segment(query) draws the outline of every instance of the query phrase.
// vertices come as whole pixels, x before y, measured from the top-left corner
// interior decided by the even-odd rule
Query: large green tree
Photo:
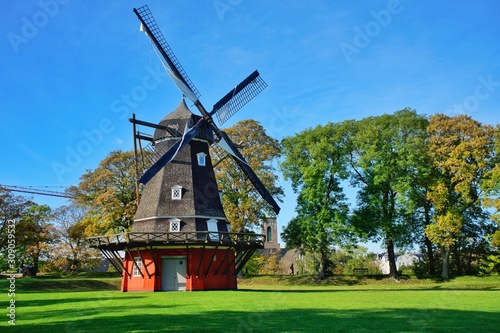
[[[417,114],[414,110],[404,109],[393,114],[366,118],[358,121],[355,125],[352,137],[353,150],[350,156],[350,163],[352,170],[352,183],[359,188],[358,197],[358,205],[353,214],[353,222],[357,229],[362,231],[370,238],[376,240],[382,239],[387,249],[391,277],[397,278],[397,272],[395,258],[395,246],[402,247],[411,243],[411,234],[415,232],[415,224],[411,214],[415,204],[409,200],[418,171],[418,167],[421,163],[421,155],[426,143],[426,131],[427,121],[425,117]]]
[[[338,246],[350,239],[351,230],[348,224],[348,208],[341,184],[347,176],[346,168],[347,156],[344,136],[347,134],[344,124],[328,124],[301,132],[293,137],[285,138],[282,143],[283,145],[284,159],[280,166],[286,180],[291,180],[294,192],[298,194],[296,209],[297,216],[289,222],[282,233],[282,237],[289,247],[300,248],[319,257],[319,264],[317,274],[320,279],[324,278],[328,258],[333,246]]]
[[[134,156],[133,152],[124,152],[117,150],[110,153],[99,165],[95,170],[90,170],[80,177],[80,182],[77,186],[73,186],[68,189],[68,193],[74,197],[75,203],[85,208],[88,212],[85,218],[85,223],[87,224],[86,231],[88,235],[96,234],[124,232],[130,230],[137,207],[135,189],[135,181]]]
[[[483,180],[492,168],[493,156],[493,127],[482,124],[466,115],[455,116],[451,117],[443,114],[437,114],[430,117],[430,122],[428,127],[429,139],[429,153],[439,174],[433,183],[428,194],[428,198],[432,201],[435,211],[433,223],[427,226],[425,230],[430,240],[441,247],[442,263],[442,271],[441,275],[444,279],[449,277],[449,262],[451,249],[457,245],[458,238],[463,232],[468,216],[480,210],[481,199],[482,195],[481,186]]]
[[[250,229],[260,224],[263,218],[275,216],[268,205],[257,193],[247,178],[234,163],[229,163],[232,159],[226,154],[219,151],[212,154],[212,161],[216,164],[215,171],[219,190],[223,192],[222,201],[225,213],[231,224],[231,230],[240,232],[247,228]],[[224,130],[235,144],[239,145],[239,150],[270,193],[276,200],[280,201],[284,193],[283,188],[277,185],[278,179],[275,170],[275,161],[280,156],[281,146],[277,140],[267,135],[264,128],[256,120],[243,120]]]

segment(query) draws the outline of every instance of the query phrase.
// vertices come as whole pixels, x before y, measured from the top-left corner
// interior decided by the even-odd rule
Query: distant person
[[[290,275],[294,275],[294,266],[293,262],[291,263],[290,263],[289,267],[290,271]]]

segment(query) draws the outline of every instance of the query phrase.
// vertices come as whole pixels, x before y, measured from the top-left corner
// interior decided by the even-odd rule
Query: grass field
[[[311,332],[500,332],[500,277],[461,277],[445,282],[432,279],[406,279],[396,282],[386,279],[366,277],[333,277],[319,284],[309,277],[257,277],[239,280],[239,291],[180,292],[158,293],[123,293],[118,290],[120,280],[116,278],[93,278],[76,276],[69,278],[24,278],[16,280],[16,326],[8,325],[7,308],[2,306],[4,313],[0,328],[0,332],[48,332],[53,333],[72,332]],[[8,282],[4,277],[0,282],[2,290],[2,304],[8,304]]]

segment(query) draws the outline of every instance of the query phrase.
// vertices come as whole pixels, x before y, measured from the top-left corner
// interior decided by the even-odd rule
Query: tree
[[[225,213],[231,224],[231,230],[241,232],[246,228],[251,228],[260,224],[261,219],[274,215],[265,201],[255,194],[255,190],[244,174],[232,163],[219,163],[215,169],[219,190],[223,192],[222,201]],[[275,173],[273,162],[280,156],[280,145],[278,141],[268,136],[262,126],[256,120],[244,120],[237,123],[233,126],[224,130],[228,135],[239,147],[241,153],[273,197],[279,202],[284,193],[282,188],[277,185],[278,177]],[[229,157],[212,155],[212,160],[229,161]]]
[[[80,183],[76,186],[72,186],[67,190],[75,199],[75,203],[88,211],[86,218],[86,234],[90,235],[95,234],[124,232],[130,229],[133,222],[133,218],[137,208],[135,189],[135,181],[134,156],[133,152],[124,152],[117,150],[110,153],[99,165],[95,170],[90,170],[80,177]]]
[[[8,190],[0,187],[0,250],[1,254],[0,259],[0,269],[3,271],[10,269],[13,265],[17,269],[23,252],[19,240],[20,235],[16,229],[19,229],[18,223],[20,219],[30,206],[35,204],[21,196],[15,196]],[[9,243],[9,221],[14,221],[14,229],[10,229],[10,237],[14,237],[15,243]],[[8,245],[16,247],[10,251],[10,259],[9,256]],[[15,258],[12,260],[12,254],[15,254]]]
[[[449,264],[451,248],[456,244],[458,237],[462,234],[466,219],[467,212],[474,210],[480,210],[481,196],[481,184],[486,174],[490,172],[492,166],[493,138],[493,127],[482,124],[465,115],[450,117],[443,114],[437,114],[430,117],[430,122],[428,127],[429,139],[429,153],[439,174],[431,186],[428,196],[434,205],[435,213],[433,223],[427,226],[425,230],[430,240],[441,247],[442,263],[442,278],[449,278]]]
[[[298,194],[296,210],[297,216],[289,222],[282,233],[282,237],[289,247],[295,247],[319,256],[319,264],[317,274],[320,279],[324,278],[328,259],[332,246],[341,244],[351,238],[351,230],[347,223],[348,208],[341,184],[342,180],[346,178],[346,156],[343,125],[327,124],[303,132],[283,140],[284,160],[281,164],[281,169],[286,180],[291,180],[294,192]]]
[[[398,278],[395,256],[395,246],[403,247],[411,243],[411,234],[415,232],[415,224],[412,218],[412,212],[415,207],[413,202],[409,200],[421,160],[421,154],[425,146],[427,120],[422,116],[416,114],[415,110],[405,109],[392,114],[366,118],[354,123],[352,135],[352,149],[350,154],[351,178],[352,184],[359,188],[357,199],[358,205],[353,214],[353,223],[358,231],[362,231],[368,238],[376,240],[383,239],[387,249],[391,277]]]
[[[58,237],[58,242],[54,249],[53,256],[55,268],[65,270],[75,271],[81,269],[91,269],[96,267],[100,262],[100,258],[98,250],[90,249],[86,240],[87,235],[85,231],[89,222],[85,218],[87,213],[86,210],[73,204],[73,205],[59,207],[54,213],[54,219],[56,230]]]
[[[31,205],[26,212],[21,218],[16,229],[17,234],[18,244],[26,250],[24,255],[27,262],[32,264],[36,275],[39,270],[40,259],[47,258],[52,252],[54,244],[57,238],[56,230],[51,223],[53,217],[52,212],[50,207],[46,205]]]
[[[5,249],[7,242],[7,237],[8,221],[11,220],[17,221],[23,214],[29,206],[33,205],[33,202],[30,201],[21,196],[16,196],[12,194],[9,190],[0,187],[0,249]]]
[[[485,175],[482,185],[482,189],[484,190],[483,207],[489,209],[495,209],[491,217],[497,224],[499,227],[492,235],[492,239],[491,244],[493,247],[500,248],[500,126],[497,126],[494,135],[494,148],[495,150],[493,163],[494,167]]]

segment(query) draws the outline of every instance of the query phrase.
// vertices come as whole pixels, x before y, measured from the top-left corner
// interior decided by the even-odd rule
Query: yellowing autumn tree
[[[123,152],[119,150],[117,151],[112,151],[99,165],[95,170],[90,170],[80,177],[80,182],[77,186],[73,186],[68,189],[68,193],[73,196],[76,203],[84,207],[89,211],[87,215],[81,222],[87,225],[86,230],[87,236],[94,234],[111,233],[128,231],[131,227],[133,222],[133,217],[137,208],[135,190],[135,180],[134,157],[133,152]]]
[[[212,160],[215,165],[216,176],[219,189],[223,193],[222,200],[225,213],[231,224],[231,230],[240,232],[247,228],[258,225],[262,219],[274,215],[268,205],[257,193],[242,171],[233,163],[224,163],[230,161],[230,156],[226,155],[212,156]],[[280,155],[281,144],[275,139],[268,136],[260,123],[254,120],[243,120],[224,130],[235,144],[239,147],[241,153],[273,197],[278,201],[283,195],[283,189],[277,185],[278,178],[273,163]]]
[[[492,214],[492,219],[500,226],[500,155],[499,157],[500,149],[500,126],[497,126],[495,133],[494,139],[496,152],[496,159],[494,168],[487,174],[484,182],[483,183],[483,189],[485,192],[485,196],[483,202],[484,208],[492,208],[496,211]],[[500,248],[500,227],[492,236],[492,246]]]
[[[431,116],[428,128],[429,138],[429,154],[438,172],[434,182],[430,187],[428,194],[429,199],[433,203],[435,211],[433,223],[427,226],[425,231],[429,239],[435,244],[441,247],[442,257],[442,278],[449,278],[449,259],[451,250],[462,230],[467,212],[474,209],[478,209],[481,203],[481,183],[484,177],[490,170],[492,165],[493,139],[494,129],[490,126],[484,125],[466,115],[450,117],[442,113]]]

